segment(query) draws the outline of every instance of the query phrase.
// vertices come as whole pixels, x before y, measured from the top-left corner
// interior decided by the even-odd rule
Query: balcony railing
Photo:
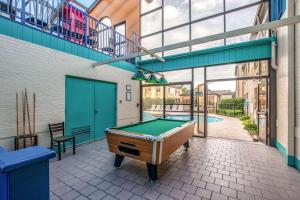
[[[138,51],[138,48],[136,42],[129,39],[117,32],[111,27],[107,26],[96,19],[90,16],[80,9],[75,7],[66,1],[56,0],[0,0],[0,15],[10,19],[35,28],[72,42],[76,43],[101,52],[114,57],[118,57],[127,56]],[[129,60],[130,62],[134,62],[134,60]]]

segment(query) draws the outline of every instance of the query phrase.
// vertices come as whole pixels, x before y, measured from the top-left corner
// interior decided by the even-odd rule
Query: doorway
[[[103,138],[105,133],[104,134],[105,128],[112,127],[116,125],[116,114],[117,87],[116,83],[106,82],[94,80],[68,76],[66,78],[66,101],[65,99],[66,105],[65,117],[66,125],[66,135],[72,135],[76,136],[76,142],[81,143],[91,141],[97,139]]]
[[[195,135],[202,137],[215,137],[251,141],[260,141],[270,145],[270,107],[269,109],[270,102],[269,65],[268,61],[261,60],[245,63],[241,63],[206,67],[194,69],[194,111],[197,116],[197,128]]]

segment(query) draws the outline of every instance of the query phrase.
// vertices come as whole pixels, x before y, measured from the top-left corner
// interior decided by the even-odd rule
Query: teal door
[[[112,127],[116,125],[116,88],[117,90],[116,84],[103,82],[103,83],[96,82],[95,85],[95,139],[96,139],[104,137],[104,132],[105,128]]]
[[[116,125],[116,84],[92,80],[73,77],[66,77],[66,115],[65,119],[66,129],[66,135],[76,135],[76,143],[80,143],[85,142],[104,137],[104,128],[111,127]]]

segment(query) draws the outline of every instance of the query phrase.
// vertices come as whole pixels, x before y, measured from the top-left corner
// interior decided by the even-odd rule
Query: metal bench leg
[[[65,152],[66,151],[65,142],[63,142],[63,151]]]
[[[75,138],[73,138],[73,156],[75,153]]]
[[[61,145],[59,141],[58,143],[58,155],[59,153],[58,157],[60,161],[61,159]]]

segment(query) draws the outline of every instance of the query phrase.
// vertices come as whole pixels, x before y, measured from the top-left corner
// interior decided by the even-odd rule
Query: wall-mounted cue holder
[[[21,91],[21,101],[19,101],[19,95],[20,94],[16,93],[16,130],[17,134],[14,138],[15,151],[21,148],[24,148],[38,145],[38,137],[36,133],[35,132],[35,127],[36,105],[36,97],[35,93],[33,93],[32,98],[32,103],[31,105],[32,109],[31,111],[29,103],[28,98],[27,90],[25,87],[25,91]],[[21,102],[21,116],[19,116],[19,108]],[[21,121],[20,123],[20,119],[21,117]]]

